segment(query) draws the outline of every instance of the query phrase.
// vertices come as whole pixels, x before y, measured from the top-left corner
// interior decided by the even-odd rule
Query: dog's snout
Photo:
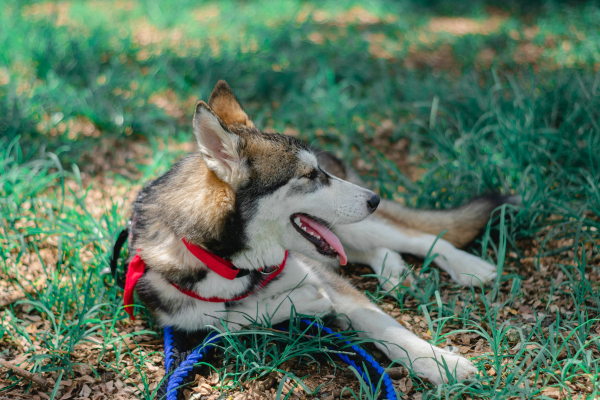
[[[367,206],[371,213],[375,211],[377,208],[380,202],[380,198],[378,195],[374,194],[373,194],[367,202]]]

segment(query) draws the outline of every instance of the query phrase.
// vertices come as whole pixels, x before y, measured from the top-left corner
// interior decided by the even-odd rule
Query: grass
[[[459,205],[478,194],[494,191],[523,195],[522,207],[501,209],[469,251],[493,262],[501,273],[490,287],[466,289],[456,286],[428,260],[413,260],[417,283],[396,289],[397,300],[385,295],[366,269],[350,269],[344,273],[386,311],[432,344],[456,346],[475,362],[481,373],[474,382],[449,384],[436,388],[408,373],[397,380],[397,389],[409,398],[595,398],[598,394],[599,319],[600,141],[600,8],[595,4],[546,3],[527,10],[512,2],[422,3],[379,1],[366,4],[329,2],[163,2],[138,1],[37,3],[7,0],[0,10],[0,234],[2,265],[0,296],[0,356],[48,378],[51,386],[43,390],[2,369],[0,398],[61,398],[95,396],[151,399],[164,373],[161,334],[146,316],[131,323],[121,309],[120,296],[111,279],[99,274],[107,264],[113,238],[129,217],[129,206],[141,184],[167,170],[174,160],[189,150],[191,109],[198,98],[206,100],[216,80],[226,79],[259,127],[293,135],[331,150],[352,163],[381,195],[421,208],[447,208]],[[220,358],[211,364],[219,375],[217,382],[239,381],[229,393],[250,392],[249,383],[275,376],[274,398],[289,394],[287,377],[320,399],[331,394],[331,386],[348,386],[358,398],[374,398],[351,372],[346,376],[323,349],[327,336],[309,340],[256,325],[241,333],[225,335]],[[221,389],[203,376],[212,393],[213,398]],[[288,329],[300,334],[293,318]],[[330,372],[336,378],[317,380]]]

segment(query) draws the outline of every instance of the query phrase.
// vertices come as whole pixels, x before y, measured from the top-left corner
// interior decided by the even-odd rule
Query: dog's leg
[[[494,266],[479,258],[456,248],[452,244],[441,238],[436,241],[436,236],[390,224],[382,219],[372,216],[362,221],[354,224],[337,226],[333,229],[345,247],[361,252],[369,253],[375,249],[384,247],[399,252],[408,253],[425,258],[431,249],[431,255],[438,254],[434,261],[437,265],[449,273],[452,279],[459,284],[466,286],[476,285],[480,282],[484,283],[494,279],[496,275]]]
[[[375,345],[392,359],[401,361],[419,375],[427,378],[438,385],[449,380],[443,365],[445,361],[451,375],[460,381],[473,376],[477,374],[477,370],[468,359],[456,354],[434,346],[416,336],[372,303],[363,295],[343,279],[327,271],[323,274],[328,274],[333,286],[329,290],[330,296],[333,301],[336,313],[345,314],[351,322],[352,328],[358,331],[360,335],[387,342],[381,343],[375,341]],[[343,328],[349,328],[342,318],[338,318]]]
[[[358,251],[348,247],[345,251],[350,263],[360,263],[369,265],[373,270],[375,274],[380,276],[379,280],[384,290],[391,291],[402,283],[406,286],[411,284],[414,280],[413,274],[407,273],[408,267],[400,255],[396,252],[388,248],[382,247],[378,247],[371,251],[366,252]]]
[[[323,290],[319,290],[313,285],[307,284],[294,289],[278,294],[267,296],[258,295],[247,301],[240,302],[227,310],[227,318],[229,329],[238,330],[241,326],[250,324],[254,321],[265,324],[277,324],[290,318],[292,306],[294,307],[297,314],[315,315],[330,314],[333,310],[333,304],[327,294]]]

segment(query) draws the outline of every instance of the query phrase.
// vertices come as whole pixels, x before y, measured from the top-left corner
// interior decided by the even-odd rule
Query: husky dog
[[[342,178],[359,183],[356,175],[329,153],[316,151],[297,139],[283,135],[263,133],[254,126],[225,82],[220,80],[207,103],[198,101],[193,119],[193,128],[199,151],[183,158],[169,171],[145,187],[140,193],[133,211],[130,248],[137,249],[137,260],[145,264],[134,287],[138,295],[160,324],[191,332],[223,323],[235,330],[248,323],[249,319],[265,319],[277,323],[289,318],[292,306],[303,315],[345,315],[338,322],[343,329],[351,325],[363,335],[387,342],[379,348],[391,358],[410,364],[415,372],[438,385],[449,380],[441,367],[442,358],[458,381],[477,374],[477,369],[464,357],[433,346],[411,333],[331,269],[330,264],[353,262],[367,263],[377,272],[389,273],[389,286],[406,267],[397,251],[425,256],[435,241],[436,234],[447,228],[446,240],[438,240],[431,252],[439,254],[435,261],[458,282],[468,285],[474,276],[483,281],[494,278],[494,266],[455,248],[470,241],[484,224],[501,199],[481,199],[457,210],[440,212],[410,210],[390,201],[383,201],[373,192]]]

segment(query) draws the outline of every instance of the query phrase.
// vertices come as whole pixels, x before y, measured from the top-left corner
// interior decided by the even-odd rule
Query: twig
[[[0,359],[0,365],[12,370],[15,374],[20,376],[28,380],[33,382],[42,387],[47,387],[48,383],[45,379],[24,369],[17,366],[1,358]]]

